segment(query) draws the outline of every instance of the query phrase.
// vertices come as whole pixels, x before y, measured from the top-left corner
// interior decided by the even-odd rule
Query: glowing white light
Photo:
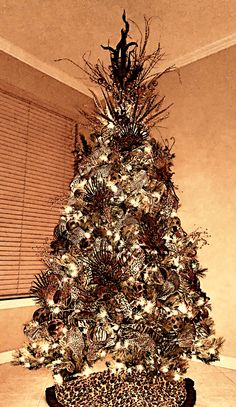
[[[105,309],[101,310],[101,312],[99,313],[99,317],[102,319],[103,319],[108,315],[106,310]]]
[[[115,346],[116,351],[117,350],[121,349],[121,343],[119,342],[117,342]]]
[[[146,305],[146,301],[144,297],[141,297],[138,302],[137,304],[141,304],[139,305],[144,306]]]
[[[75,213],[73,217],[76,222],[77,220],[78,222],[79,218],[80,220],[83,215],[81,211],[79,211]]]
[[[160,199],[161,195],[160,192],[156,191],[155,190],[152,194],[153,197]]]
[[[139,201],[133,198],[130,200],[130,204],[134,207],[138,207],[139,205]]]
[[[172,237],[168,235],[164,235],[164,237],[163,238],[167,241],[165,242],[170,243],[172,241]]]
[[[116,234],[115,232],[114,241],[115,242],[116,242],[120,240],[120,235],[118,231]]]
[[[132,245],[132,250],[135,250],[140,248],[139,244],[136,243]]]
[[[176,372],[174,375],[173,379],[176,381],[177,381],[182,377]]]
[[[124,347],[127,348],[128,348],[130,343],[129,340],[125,340],[124,343]]]
[[[151,145],[149,145],[145,147],[144,150],[146,153],[150,154],[152,150],[152,149]]]
[[[54,378],[55,382],[59,385],[62,385],[63,383],[63,379],[61,375],[60,374],[56,374],[55,376],[54,374]]]
[[[187,308],[185,303],[181,303],[178,307],[179,311],[185,314],[186,312],[187,314]]]
[[[72,277],[76,277],[78,275],[78,271],[77,267],[75,263],[69,263],[68,265],[68,269],[71,276]]]
[[[73,210],[71,206],[68,206],[64,208],[64,212],[67,214],[70,214]]]
[[[79,189],[83,190],[85,185],[86,185],[87,181],[85,178],[84,180],[80,181],[80,182],[75,184],[73,187],[74,189],[74,187]]]
[[[100,154],[99,160],[102,161],[107,162],[108,160],[108,156],[106,154],[102,154],[101,156]]]
[[[52,364],[54,365],[58,365],[62,363],[63,362],[59,359],[57,359],[53,361]]]
[[[60,312],[60,308],[58,306],[54,308],[53,313],[55,314],[59,314]]]
[[[148,313],[152,313],[153,309],[155,305],[152,301],[147,301],[146,306],[145,304],[143,311],[144,309],[144,312]]]
[[[49,344],[45,342],[46,343],[42,343],[40,346],[41,350],[47,353],[48,353],[49,348]]]
[[[115,362],[114,367],[115,369],[120,370],[126,370],[126,368],[125,364],[124,364],[120,362]]]
[[[63,261],[67,261],[68,259],[68,255],[67,254],[63,254],[61,257],[62,262]]]
[[[177,267],[179,266],[179,257],[175,257],[174,259],[173,257],[173,265]]]
[[[167,373],[169,369],[168,370],[168,366],[165,365],[161,367],[160,370],[161,372],[166,373]]]
[[[75,270],[70,273],[71,275],[71,277],[77,277],[78,276],[78,272],[79,271]]]
[[[124,247],[125,243],[125,242],[122,238],[119,242],[119,248]]]
[[[114,193],[117,193],[118,189],[114,182],[113,181],[109,181],[108,180],[107,185]]]
[[[180,313],[175,309],[173,311],[172,309],[171,315],[176,316]]]
[[[87,365],[84,371],[83,372],[83,373],[84,376],[88,376],[92,373],[92,369],[88,366]]]
[[[123,202],[126,198],[125,194],[121,193],[119,196],[119,202]]]

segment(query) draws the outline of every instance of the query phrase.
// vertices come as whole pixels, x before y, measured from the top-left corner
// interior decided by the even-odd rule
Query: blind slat
[[[71,160],[71,152],[65,149],[66,146],[55,148],[55,145],[51,145],[47,143],[39,143],[41,144],[34,143],[30,143],[30,153],[28,150],[26,156],[26,151],[27,145],[22,142],[15,141],[11,141],[11,146],[9,140],[5,140],[5,141],[1,143],[1,147],[0,154],[2,160],[6,155],[10,156],[15,159],[17,159],[31,156],[35,158],[35,157],[44,159],[49,157],[53,157],[56,162],[56,159],[60,159],[66,157]],[[39,150],[39,146],[45,150]]]
[[[55,198],[63,199],[65,195],[73,173],[73,140],[72,133],[73,121],[54,112],[6,92],[0,91],[0,141],[1,145],[0,160],[0,298],[7,298],[22,297],[28,295],[34,275],[47,267],[41,261],[41,251],[45,249],[46,239],[52,239],[54,228],[58,221],[60,215],[59,204],[52,204]]]
[[[22,143],[20,147],[14,146],[18,150],[14,149],[10,150],[8,146],[7,148],[6,143],[1,145],[1,159],[5,158],[7,153],[7,155],[13,158],[19,159],[20,157],[24,158],[25,157],[35,159],[40,162],[40,159],[45,160],[50,159],[56,162],[57,160],[66,158],[70,159],[71,155],[70,151],[68,152],[64,151],[65,147],[61,148],[55,148],[55,144],[54,146],[47,145],[46,143],[37,145],[36,142],[34,145],[30,143],[28,150],[26,155],[26,149]],[[41,149],[44,148],[44,150]]]

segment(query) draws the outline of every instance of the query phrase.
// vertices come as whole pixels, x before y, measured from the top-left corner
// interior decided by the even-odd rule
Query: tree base
[[[189,378],[186,378],[185,381],[187,396],[185,402],[179,407],[192,407],[195,405],[196,401],[196,391],[194,388],[194,381]],[[57,401],[56,396],[55,390],[55,386],[54,386],[47,388],[45,392],[47,404],[51,407],[64,407],[62,404]]]
[[[50,387],[46,388],[45,394],[47,403],[50,407],[63,407],[63,405],[58,402],[56,398],[55,391],[55,386]]]
[[[192,379],[188,378],[185,379],[185,380],[187,396],[185,401],[183,405],[180,407],[191,407],[195,405],[196,401],[196,391],[194,388],[194,382]]]

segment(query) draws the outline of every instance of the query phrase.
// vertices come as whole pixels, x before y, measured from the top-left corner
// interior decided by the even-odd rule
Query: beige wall
[[[34,311],[37,308],[33,306],[24,307],[7,309],[1,309],[0,312],[1,340],[0,338],[0,352],[3,352],[15,349],[23,345],[24,341],[26,341],[26,338],[23,333],[23,328],[24,324],[30,320]]]
[[[168,127],[160,133],[164,136],[172,136],[176,138],[174,150],[176,154],[175,165],[175,182],[179,187],[178,194],[182,204],[179,214],[185,229],[189,232],[198,227],[207,228],[211,236],[209,240],[210,246],[206,246],[200,251],[199,255],[202,265],[209,269],[206,279],[202,280],[202,286],[211,298],[217,334],[224,336],[226,340],[222,354],[236,357],[236,324],[235,320],[236,302],[236,273],[235,269],[236,259],[235,241],[236,225],[235,205],[236,193],[236,72],[235,68],[236,54],[236,46],[180,69],[181,83],[176,73],[169,74],[161,83],[161,92],[166,95],[168,102],[174,102],[169,120],[162,124]]]

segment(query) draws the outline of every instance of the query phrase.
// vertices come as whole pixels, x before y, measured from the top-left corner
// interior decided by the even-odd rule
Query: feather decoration
[[[60,281],[62,277],[59,275],[54,274],[47,271],[45,273],[44,271],[39,274],[35,276],[35,280],[32,284],[30,291],[30,293],[35,299],[36,303],[40,304],[45,305],[48,300],[53,300],[53,297],[57,290],[60,286]]]

